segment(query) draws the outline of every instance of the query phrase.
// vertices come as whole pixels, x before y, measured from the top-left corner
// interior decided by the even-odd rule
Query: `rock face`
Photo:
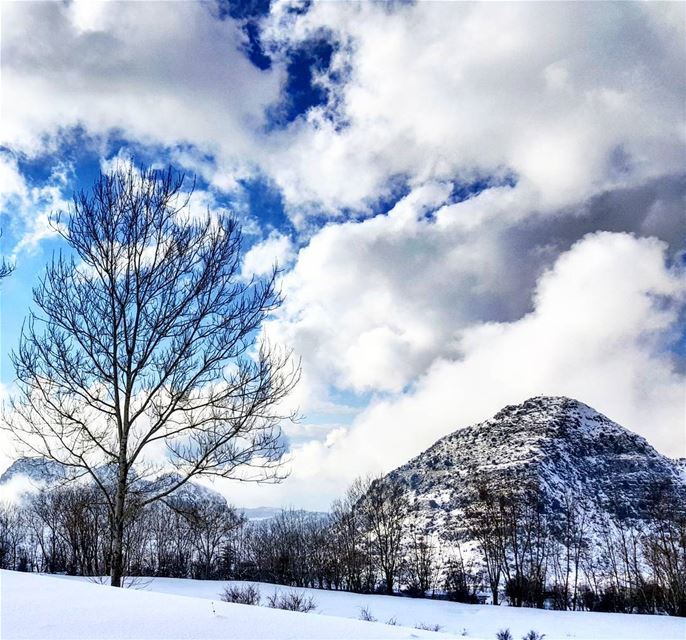
[[[460,528],[461,516],[477,484],[483,481],[505,488],[531,481],[539,487],[549,515],[553,517],[564,499],[570,497],[589,513],[591,521],[598,527],[608,520],[648,519],[659,491],[666,488],[686,500],[686,476],[683,465],[660,454],[643,438],[622,427],[583,403],[564,397],[536,397],[514,406],[507,406],[489,420],[457,431],[441,439],[423,453],[389,474],[389,479],[403,483],[424,529],[446,540],[464,538]]]

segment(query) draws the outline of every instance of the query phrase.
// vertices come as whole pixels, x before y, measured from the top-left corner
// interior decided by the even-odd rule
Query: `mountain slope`
[[[506,407],[489,420],[457,431],[441,439],[423,453],[389,474],[389,479],[403,483],[415,510],[426,531],[438,533],[441,538],[448,539],[459,535],[461,517],[479,483],[505,488],[531,482],[538,486],[549,514],[554,514],[566,497],[583,506],[598,527],[604,520],[647,519],[661,489],[672,491],[686,501],[686,480],[678,463],[660,454],[643,438],[627,430],[581,402],[563,397],[534,397],[521,404]]]

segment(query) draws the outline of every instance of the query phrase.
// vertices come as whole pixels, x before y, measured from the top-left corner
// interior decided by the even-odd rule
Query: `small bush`
[[[411,584],[405,588],[402,592],[405,595],[412,598],[426,598],[426,593],[422,590],[420,586],[416,584]]]
[[[545,638],[545,634],[541,634],[533,630],[531,630],[521,638],[523,639],[521,640],[542,640]]]
[[[359,619],[365,621],[370,622],[374,622],[378,619],[374,617],[371,612],[367,607],[362,607],[360,610],[360,614]]]
[[[392,617],[388,620],[387,620],[385,624],[393,626],[398,626],[398,623],[396,617]]]
[[[445,582],[446,598],[451,601],[470,604],[478,604],[478,599],[475,584],[476,580],[473,575],[465,571],[463,563],[454,561],[449,564]]]
[[[259,589],[253,585],[247,585],[243,586],[235,585],[228,585],[220,595],[221,600],[226,602],[249,605],[259,605],[261,600]]]
[[[442,625],[436,624],[431,625],[431,624],[420,623],[414,627],[417,629],[428,631],[438,632],[442,630]]]
[[[509,629],[505,629],[498,631],[496,634],[496,640],[513,640],[513,637]]]
[[[307,613],[316,609],[316,603],[311,596],[307,596],[304,592],[300,593],[291,591],[283,593],[274,592],[273,596],[268,596],[268,607],[305,613]]]

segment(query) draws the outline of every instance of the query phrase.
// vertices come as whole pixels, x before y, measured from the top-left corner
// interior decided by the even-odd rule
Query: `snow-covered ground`
[[[108,632],[96,634],[98,638],[308,638],[390,638],[430,637],[438,639],[445,634],[477,640],[495,640],[496,632],[508,627],[516,640],[532,629],[544,634],[547,640],[686,640],[686,619],[661,616],[626,615],[579,612],[561,612],[461,604],[446,602],[306,589],[294,589],[311,595],[317,603],[316,613],[300,614],[222,603],[218,595],[228,583],[164,578],[146,579],[142,590],[113,590],[86,583],[84,578],[56,579],[2,572],[1,590],[2,612],[15,621],[7,625],[3,617],[1,638],[38,637],[54,638],[89,637],[101,624]],[[22,617],[30,622],[35,612],[42,612],[45,608],[54,612],[51,617],[41,614],[38,622],[31,622],[31,634],[20,635]],[[63,625],[77,624],[73,620],[83,621],[90,633],[63,632]],[[264,600],[276,590],[289,590],[275,585],[258,584]],[[57,615],[59,632],[35,626]],[[365,607],[380,623],[370,623],[357,620]],[[438,634],[413,629],[419,625],[440,625],[442,633]],[[126,626],[118,636],[114,620],[125,611]],[[403,628],[380,624],[392,619]],[[65,593],[62,602],[54,602],[55,593]],[[15,589],[23,590],[24,596],[14,593]],[[216,612],[212,613],[212,601]]]
[[[213,583],[213,591],[206,587],[203,591],[208,597],[196,594],[191,581],[178,580],[176,592],[184,595],[127,589],[115,589],[78,580],[61,580],[55,577],[4,571],[0,572],[0,639],[5,640],[23,639],[44,640],[103,640],[110,639],[140,640],[163,639],[167,640],[240,639],[294,639],[440,638],[441,634],[329,616],[296,613],[265,608],[223,603],[215,596],[220,583]],[[158,583],[156,587],[170,586]]]

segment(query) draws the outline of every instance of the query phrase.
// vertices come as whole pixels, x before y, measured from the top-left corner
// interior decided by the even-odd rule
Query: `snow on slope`
[[[564,397],[534,397],[521,404],[506,407],[489,420],[454,432],[439,440],[427,450],[389,474],[390,480],[403,483],[417,515],[428,533],[436,533],[447,543],[456,540],[468,543],[469,537],[463,526],[465,509],[475,492],[477,478],[501,487],[520,486],[526,481],[534,481],[541,489],[548,514],[557,514],[566,495],[587,512],[592,530],[603,530],[606,518],[616,521],[627,519],[649,520],[657,487],[669,487],[686,500],[686,474],[681,463],[661,455],[643,438],[622,427],[583,403]]]
[[[242,639],[246,640],[279,639],[307,639],[434,638],[449,637],[442,634],[341,618],[289,612],[265,608],[223,603],[215,595],[211,600],[195,597],[187,590],[181,595],[112,588],[76,580],[68,581],[52,577],[1,570],[0,575],[0,637],[4,640],[30,639],[35,640],[143,640],[162,639],[167,640]]]
[[[428,637],[441,638],[444,634],[474,640],[494,640],[497,632],[508,627],[516,640],[532,629],[545,634],[545,640],[684,640],[686,636],[686,619],[661,616],[555,611],[484,605],[469,605],[442,601],[413,599],[379,595],[367,595],[311,589],[298,589],[266,584],[252,583],[259,587],[263,600],[276,590],[303,592],[313,597],[317,604],[317,612],[304,615],[330,620],[329,616],[358,619],[362,608],[366,607],[380,622],[394,618],[398,624],[412,627],[421,624],[442,626],[442,634],[429,633]],[[217,602],[218,595],[228,583],[219,581],[202,581],[167,578],[154,578],[147,581],[146,589],[155,592],[203,598]],[[341,630],[340,638],[365,637],[385,637],[378,630],[378,624],[373,624],[364,636],[352,636]],[[84,578],[64,577],[71,581],[84,581]],[[423,632],[410,631],[418,636]],[[386,625],[385,629],[399,629]],[[248,584],[233,581],[231,584]]]

